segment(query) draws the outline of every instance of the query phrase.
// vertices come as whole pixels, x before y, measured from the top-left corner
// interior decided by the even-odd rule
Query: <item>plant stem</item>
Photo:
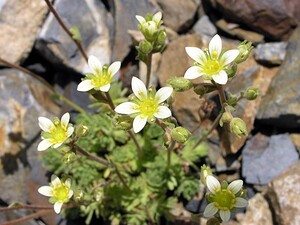
[[[75,152],[78,152],[92,160],[96,161],[103,165],[107,167],[109,166],[109,162],[104,159],[90,153],[86,151],[77,145],[74,145],[75,149]]]
[[[147,56],[147,62],[146,66],[147,64],[147,68],[146,83],[146,88],[148,89],[149,87],[151,74],[152,60],[152,53],[150,52]]]
[[[9,62],[5,60],[0,57],[0,62],[1,62],[9,67],[13,68],[25,73],[38,80],[48,88],[52,93],[55,96],[62,102],[78,111],[78,112],[82,113],[86,113],[84,109],[79,106],[67,98],[63,96],[56,92],[56,91],[48,82],[38,75],[25,68]]]
[[[140,157],[140,160],[143,156],[143,151],[139,143],[138,142],[136,137],[134,133],[130,130],[128,132],[130,136],[134,142],[137,148],[139,157]]]
[[[107,92],[105,92],[105,94],[107,102],[112,110],[113,110],[114,112],[115,106],[111,97],[109,93]]]
[[[131,192],[130,188],[129,187],[123,178],[117,166],[115,164],[114,166],[115,170],[118,177],[126,189],[130,192]]]
[[[17,205],[19,206],[9,207],[2,207],[0,208],[0,212],[9,211],[11,211],[21,209],[30,209],[34,210],[49,209],[53,209],[53,205]],[[78,204],[67,204],[62,206],[64,208],[72,208],[78,206]]]
[[[171,157],[173,149],[176,143],[172,138],[171,142],[168,147],[167,152],[168,156],[167,157],[167,168],[169,169],[171,165]]]
[[[50,211],[51,213],[51,209],[45,209],[47,210],[42,210],[32,214],[19,219],[12,220],[7,222],[1,223],[1,225],[13,225],[22,223],[31,219],[34,219],[40,217],[44,215],[49,214]],[[53,206],[52,207],[53,209]]]
[[[54,16],[57,20],[60,25],[63,29],[70,37],[74,42],[81,53],[86,61],[88,61],[88,57],[84,50],[80,41],[73,39],[72,35],[71,33],[62,20],[54,8],[50,1],[51,0],[45,0],[45,1],[48,6],[50,11],[52,12]]]

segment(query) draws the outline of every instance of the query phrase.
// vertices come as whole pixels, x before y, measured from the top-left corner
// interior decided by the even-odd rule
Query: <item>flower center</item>
[[[59,202],[63,202],[61,203],[68,201],[69,199],[69,190],[68,186],[63,183],[56,185],[53,187],[52,194],[56,201]]]
[[[221,210],[230,210],[233,208],[236,201],[236,197],[235,196],[230,190],[223,189],[221,190],[217,190],[214,196],[213,195],[213,200],[215,204],[216,207]]]
[[[106,85],[110,83],[111,79],[110,75],[107,73],[96,72],[98,73],[91,79],[91,83],[95,86],[100,88],[101,87]]]
[[[145,99],[140,102],[139,106],[139,110],[141,114],[143,117],[147,117],[152,118],[155,112],[156,114],[158,106],[157,100],[156,102],[153,98],[147,98],[149,99]]]
[[[218,60],[213,59],[209,59],[203,66],[202,68],[204,73],[208,75],[212,75],[211,76],[219,73],[219,71],[223,69],[222,66]]]

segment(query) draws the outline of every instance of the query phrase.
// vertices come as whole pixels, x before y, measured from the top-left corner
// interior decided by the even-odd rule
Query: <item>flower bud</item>
[[[88,132],[88,127],[84,125],[81,124],[77,126],[76,129],[76,136],[79,137],[83,137],[87,136]]]
[[[234,63],[230,63],[232,64],[226,69],[226,72],[229,78],[230,78],[234,77],[237,71],[237,64],[233,62]]]
[[[70,152],[66,153],[63,157],[63,162],[66,164],[70,164],[75,161],[76,161],[77,157],[75,153],[73,152]]]
[[[200,84],[194,87],[194,92],[202,97],[205,94],[212,92],[212,91],[216,90],[216,89],[215,85],[206,83],[201,83],[203,84]]]
[[[157,44],[162,45],[164,45],[166,41],[167,37],[166,31],[165,30],[161,30],[161,32],[160,30],[158,34],[157,41],[156,39]]]
[[[188,90],[193,87],[193,83],[189,80],[183,77],[173,77],[169,79],[168,79],[167,83],[172,86],[175,91],[178,92],[182,92]]]
[[[222,118],[221,116],[219,123],[222,128],[223,126],[223,124],[226,123],[230,123],[233,117],[232,117],[231,113],[225,112],[222,114]]]
[[[249,87],[245,92],[243,96],[248,100],[255,100],[259,95],[259,93],[258,88],[253,87]]]
[[[211,168],[205,165],[203,165],[202,164],[201,169],[200,177],[202,184],[206,185],[206,178],[208,175],[212,175],[212,173]]]
[[[230,125],[230,129],[231,133],[232,133],[239,137],[248,135],[247,128],[245,122],[241,119],[237,117],[235,117],[231,120]]]
[[[210,218],[206,223],[206,225],[221,225],[221,223],[217,218],[213,217],[214,218]]]
[[[148,54],[151,52],[153,48],[151,43],[146,40],[141,40],[143,41],[140,41],[138,48],[137,46],[138,51],[140,51],[142,53],[147,55]]]
[[[84,191],[78,190],[74,192],[74,199],[78,201],[81,201],[83,197],[83,192]]]
[[[237,49],[238,49],[240,53],[239,54],[235,60],[234,61],[238,64],[244,61],[248,58],[250,54],[252,49],[253,49],[252,42],[249,42],[246,40],[244,41],[239,45]]]
[[[191,133],[186,129],[182,127],[177,127],[173,129],[172,128],[171,135],[171,136],[173,140],[178,142],[181,143],[185,143],[191,135]]]
[[[128,130],[132,128],[132,124],[133,120],[129,115],[118,115],[116,116],[112,119],[112,121],[113,125],[117,128],[124,130]]]

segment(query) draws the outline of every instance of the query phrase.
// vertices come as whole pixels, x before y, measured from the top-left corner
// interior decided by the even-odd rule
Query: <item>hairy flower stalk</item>
[[[121,66],[121,62],[117,61],[113,63],[108,67],[107,65],[102,66],[100,62],[95,56],[91,55],[88,59],[88,64],[90,68],[92,71],[92,73],[87,73],[86,76],[78,86],[77,89],[79,91],[85,92],[93,89],[98,90],[105,92],[108,92],[110,88],[112,79],[115,74],[117,73]]]
[[[37,148],[39,152],[40,151],[43,151],[51,147],[56,148],[60,147],[73,133],[74,132],[74,128],[72,124],[69,124],[70,117],[70,113],[66,113],[61,117],[61,121],[57,118],[55,118],[53,122],[49,119],[45,117],[39,117],[38,119],[40,128],[43,130],[41,134],[41,138],[43,139],[39,144]]]
[[[219,215],[223,222],[227,222],[230,218],[230,212],[237,208],[241,208],[246,207],[248,203],[246,199],[242,198],[242,192],[243,180],[236,180],[232,182],[228,185],[229,184],[223,182],[221,186],[220,182],[214,177],[209,174],[206,178],[206,184],[209,191],[207,195],[208,204],[205,209],[204,214],[205,217],[211,217],[217,214]]]
[[[50,197],[50,202],[55,204],[54,205],[54,210],[58,215],[60,212],[63,204],[68,202],[69,200],[73,195],[73,191],[71,188],[71,181],[72,180],[68,179],[64,182],[60,182],[62,181],[56,176],[52,174],[50,186],[43,186],[38,189],[39,193],[45,196]]]
[[[202,51],[201,49],[194,47],[187,47],[185,48],[188,55],[195,61],[195,65],[189,68],[185,73],[184,78],[190,79],[194,79],[203,76],[203,78],[208,80],[212,80],[216,83],[223,85],[227,83],[228,79],[228,75],[226,70],[230,63],[234,61],[239,54],[239,50],[235,49],[224,52],[222,52],[222,43],[221,39],[219,35],[215,35],[211,40],[209,44],[209,48],[208,51]]]
[[[172,94],[173,88],[169,87],[164,87],[160,89],[156,92],[156,91],[152,89],[147,90],[145,84],[139,79],[133,76],[131,85],[133,92],[135,96],[131,102],[126,102],[119,105],[115,108],[115,112],[122,114],[131,115],[134,117],[133,124],[133,129],[136,134],[143,129],[147,122],[154,122],[155,118],[162,119],[167,118],[171,116],[171,110],[166,106],[162,103],[169,98]]]

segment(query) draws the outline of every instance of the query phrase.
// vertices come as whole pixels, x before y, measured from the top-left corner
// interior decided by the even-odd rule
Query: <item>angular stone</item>
[[[56,0],[54,6],[54,7],[61,18],[69,29],[74,26],[78,27],[81,34],[82,44],[84,49],[88,55],[94,55],[99,59],[102,64],[110,63],[111,56],[110,35],[107,23],[108,23],[111,17],[106,11],[104,4],[99,1],[84,1],[62,0]],[[87,72],[88,67],[84,58],[73,41],[65,32],[58,23],[51,12],[49,14],[40,32],[35,46],[38,50],[46,59],[55,64],[62,65],[74,69],[79,72]]]
[[[212,23],[207,15],[204,15],[196,22],[192,29],[193,29],[194,32],[198,34],[207,35],[211,37],[215,35],[217,32],[217,30],[214,24]]]
[[[274,213],[275,224],[286,225],[293,225],[300,224],[300,206],[299,202],[300,190],[299,186],[300,182],[300,161],[286,170],[279,176],[272,181],[268,186],[268,190],[266,194]]]
[[[247,142],[243,150],[243,154],[242,173],[245,178],[246,182],[252,184],[259,184],[264,185],[271,181],[275,177],[277,176],[286,169],[297,162],[299,158],[299,156],[292,142],[287,134],[283,134],[271,136],[270,138],[259,133]]]
[[[287,52],[286,57],[278,72],[272,81],[272,82],[267,93],[263,98],[257,115],[257,119],[260,119],[262,123],[272,124],[277,127],[290,128],[300,128],[300,83],[300,78],[299,74],[300,68],[300,27],[295,30],[295,31],[288,42]]]
[[[0,70],[0,92],[1,96],[0,103],[0,161],[0,178],[1,200],[9,204],[15,201],[21,202],[25,204],[29,203],[36,204],[48,204],[48,199],[43,197],[37,193],[38,187],[49,183],[45,176],[46,172],[42,167],[38,155],[37,146],[40,141],[40,129],[38,125],[38,116],[44,116],[48,117],[52,115],[58,115],[60,110],[51,98],[50,91],[46,86],[36,79],[28,75],[13,69]],[[56,214],[51,212],[46,220],[53,225],[58,223]],[[24,216],[23,212],[20,217]],[[28,210],[26,213],[30,213]]]
[[[24,61],[30,52],[34,44],[36,36],[39,30],[45,16],[48,11],[48,7],[44,1],[36,0],[2,0],[0,3],[0,37],[1,35],[0,44],[0,57],[10,62],[15,64],[19,64]]]
[[[166,26],[167,26],[178,32],[183,31],[189,27],[194,22],[193,20],[200,4],[200,1],[196,0],[183,1],[179,0],[167,0],[169,1],[161,0],[156,0],[156,1],[161,8],[163,12],[163,20]]]
[[[256,225],[260,224],[267,225],[273,225],[272,216],[271,210],[270,209],[268,203],[261,193],[259,193],[249,200],[249,202],[248,206],[244,215],[240,214],[237,214],[237,219],[240,223],[240,225]]]
[[[269,66],[279,65],[283,62],[285,58],[286,52],[287,43],[285,42],[273,42],[271,43],[266,43],[257,45],[257,46],[254,50],[254,56],[255,60],[261,64]]]
[[[245,25],[250,28],[263,34],[268,38],[274,40],[286,40],[292,32],[292,31],[300,22],[300,5],[298,0],[292,0],[288,1],[280,0],[263,0],[265,1],[257,0],[232,1],[225,0],[209,0],[214,8],[229,21]]]
[[[134,17],[137,15],[144,16],[148,13],[153,14],[160,10],[159,7],[150,0],[115,0],[111,1],[108,1],[112,10],[112,13],[114,17],[114,22],[113,45],[112,60],[114,61],[118,60],[119,61],[123,61],[130,51],[132,46],[132,41],[128,30],[137,30],[138,20]]]

